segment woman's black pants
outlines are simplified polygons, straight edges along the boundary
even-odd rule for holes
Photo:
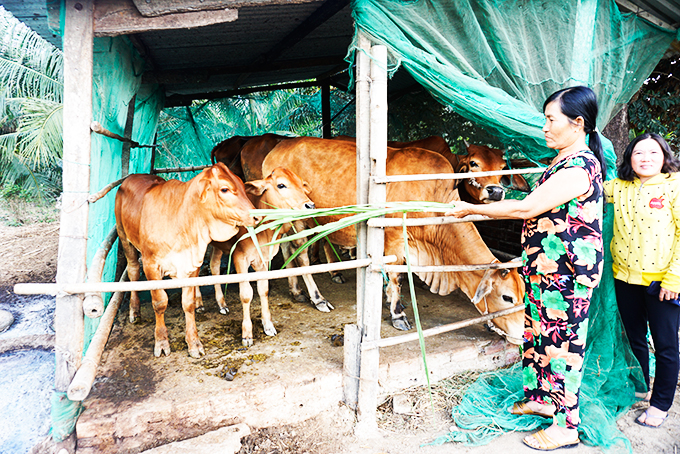
[[[621,317],[633,352],[641,367],[649,388],[649,352],[647,340],[647,324],[651,333],[654,346],[656,367],[654,383],[650,405],[663,411],[667,411],[672,406],[680,366],[678,336],[680,321],[680,307],[667,301],[658,301],[658,295],[648,295],[647,286],[630,284],[615,279],[616,296]]]

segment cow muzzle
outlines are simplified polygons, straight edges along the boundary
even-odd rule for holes
[[[503,200],[505,196],[505,190],[503,187],[495,185],[489,185],[484,187],[482,194],[482,201],[485,203],[490,203]]]

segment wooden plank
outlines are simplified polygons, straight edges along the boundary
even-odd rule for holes
[[[330,139],[332,135],[331,130],[331,117],[330,94],[330,83],[324,83],[321,88],[322,121],[322,137],[325,139]]]
[[[542,167],[533,167],[531,168],[480,172],[458,173],[432,174],[406,175],[393,175],[381,177],[373,176],[373,181],[380,184],[399,182],[437,180],[462,179],[468,179],[472,177],[480,177],[504,175],[529,174],[543,173],[546,169]]]
[[[169,14],[156,17],[144,17],[135,6],[132,0],[107,0],[97,2],[94,20],[94,36],[100,37],[124,35],[157,30],[167,30],[200,27],[234,21],[238,19],[238,9],[226,9]]]
[[[90,125],[92,117],[93,37],[94,0],[65,0],[65,26],[63,38],[64,78],[63,117],[69,120],[63,123],[63,191],[56,282],[61,285],[84,282],[86,274],[88,223],[88,208],[87,197],[89,193],[91,144]],[[84,320],[82,305],[83,295],[60,295],[56,297],[55,320],[55,392],[66,392],[71,381],[80,365],[83,350]],[[72,434],[65,439],[60,447],[70,453],[75,451],[75,438]]]
[[[146,0],[133,0],[140,13],[144,16],[151,17],[164,15],[174,13],[178,13],[194,11],[203,11],[230,8],[237,8],[245,6],[259,6],[283,4],[309,3],[317,0],[156,0],[152,1]]]
[[[123,178],[127,176],[129,172],[129,165],[130,151],[132,144],[132,134],[134,119],[136,97],[135,93],[132,97],[128,105],[128,109],[125,127],[124,130],[124,138],[128,140],[123,143],[121,162],[121,177]]]

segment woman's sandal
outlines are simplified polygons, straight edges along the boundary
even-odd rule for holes
[[[643,412],[639,417],[635,419],[636,423],[643,426],[653,428],[659,428],[665,421],[668,416],[668,412],[663,416],[656,416],[649,414],[649,409]],[[656,425],[647,423],[650,419],[660,421],[660,423]],[[645,416],[645,422],[639,420],[643,413]]]
[[[580,443],[580,439],[577,436],[576,440],[562,443],[559,443],[555,441],[542,429],[535,433],[524,438],[522,442],[532,449],[543,451],[550,451],[562,448],[571,448],[576,446]],[[537,445],[532,445],[528,440],[534,439]]]
[[[520,416],[521,415],[530,415],[539,416],[547,418],[551,418],[555,415],[540,412],[536,412],[529,407],[525,401],[519,401],[514,403],[512,407],[508,410],[511,414]]]

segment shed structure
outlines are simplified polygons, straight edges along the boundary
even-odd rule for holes
[[[679,52],[675,39],[680,18],[680,2],[587,0],[540,5],[521,1],[454,1],[332,0],[75,0],[22,2],[9,0],[2,5],[64,51],[64,124],[63,195],[57,285],[82,284],[100,245],[114,225],[112,192],[96,204],[88,205],[87,196],[128,173],[151,171],[152,149],[127,145],[90,132],[93,121],[140,144],[153,144],[159,112],[164,107],[186,105],[197,99],[215,99],[256,90],[310,86],[349,88],[356,77],[358,158],[372,177],[384,177],[387,94],[405,92],[419,84],[454,111],[486,127],[517,147],[525,147],[536,161],[551,152],[542,147],[540,102],[554,90],[578,83],[593,86],[603,104],[600,129],[637,90],[665,52]],[[65,396],[98,322],[83,317],[83,293],[59,293],[57,297],[55,349],[57,360],[54,406],[60,416],[53,434],[73,453],[73,428],[81,405]],[[374,320],[380,321],[381,278],[378,272],[357,273],[367,284],[358,288],[357,332],[365,343],[379,337]],[[360,425],[369,428],[375,423],[376,388],[361,385],[358,407]],[[370,252],[365,245],[380,245],[381,228],[361,229],[358,256],[382,263],[382,245]],[[368,177],[357,183],[364,194],[359,202],[384,200],[384,184]],[[362,375],[377,363],[378,349],[366,349],[361,356]],[[547,57],[542,64],[555,76],[547,81],[532,60],[538,56]],[[553,43],[547,36],[563,23],[565,42]],[[114,264],[106,264],[105,280],[112,280]],[[387,82],[387,75],[400,64],[405,67]],[[555,49],[565,49],[570,56],[562,60]],[[366,240],[366,234],[375,235],[375,241]],[[634,12],[642,19],[621,13]]]

